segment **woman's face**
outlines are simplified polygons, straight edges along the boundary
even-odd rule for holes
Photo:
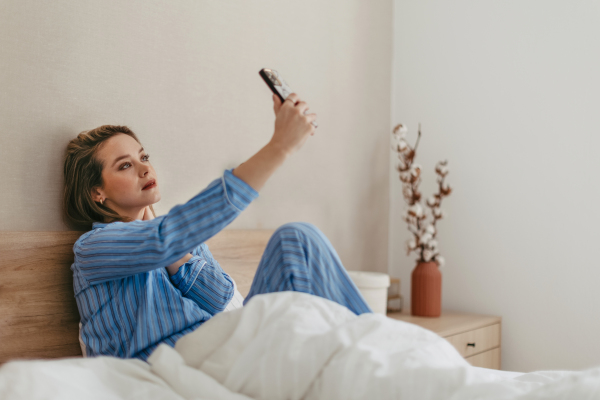
[[[156,173],[149,160],[149,156],[138,142],[130,136],[125,134],[117,134],[101,144],[96,154],[97,158],[103,162],[102,176],[104,185],[93,189],[92,196],[95,202],[104,199],[104,205],[112,209],[123,216],[128,216],[134,219],[142,219],[145,207],[160,201],[160,195]],[[152,180],[156,180],[156,184],[144,190],[144,186]]]

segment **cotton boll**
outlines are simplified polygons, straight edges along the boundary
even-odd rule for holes
[[[401,152],[405,150],[408,146],[407,142],[405,141],[406,140],[400,139],[397,144],[397,151]]]
[[[414,177],[418,177],[420,175],[421,167],[419,164],[413,164],[411,167],[410,171],[411,173]]]
[[[398,136],[399,137],[405,137],[408,131],[408,130],[406,126],[402,124],[399,124],[395,126],[393,130],[393,134]]]
[[[423,210],[422,206],[418,203],[415,203],[415,204],[409,207],[409,212],[410,214],[415,216],[420,217],[423,215]]]
[[[445,261],[444,257],[440,256],[436,256],[435,261],[438,263],[439,267],[443,267],[445,265]]]
[[[416,242],[412,239],[408,239],[406,243],[406,247],[407,255],[416,248]]]
[[[426,227],[425,231],[430,234],[433,235],[435,234],[435,227],[431,224],[430,224]]]
[[[431,207],[433,207],[437,205],[437,198],[434,196],[432,196],[427,199],[427,205]]]
[[[399,176],[400,180],[404,183],[411,183],[413,179],[410,173],[410,171],[402,171]]]
[[[429,233],[424,233],[419,239],[420,243],[425,244],[427,245],[432,238],[432,235]]]
[[[431,261],[433,254],[431,250],[427,249],[426,248],[423,252],[423,257],[426,262],[427,262]]]
[[[408,131],[408,130],[407,126],[402,124],[400,128],[399,129],[397,134],[401,137],[405,137]]]

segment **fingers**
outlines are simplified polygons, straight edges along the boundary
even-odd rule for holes
[[[276,116],[278,112],[282,105],[282,103],[280,99],[277,95],[273,94],[273,100],[274,104],[273,105],[273,109]]]
[[[285,102],[289,103],[289,105],[293,106],[300,100],[299,96],[295,93],[292,93],[285,99],[284,104]],[[291,100],[293,101],[288,101]]]
[[[314,113],[309,114],[305,113],[310,109],[307,103],[300,100],[299,96],[295,93],[291,93],[285,100],[281,106],[282,107],[284,106],[290,108],[294,108],[298,113],[303,115],[307,123],[311,123],[312,127],[312,131],[311,135],[314,135],[314,131],[317,125],[315,121],[318,116]]]
[[[305,114],[309,107],[307,103],[303,101],[299,101],[295,106],[302,114]]]
[[[315,113],[310,113],[312,114],[307,114],[305,115],[307,122],[311,122],[316,120],[317,118],[317,114]]]

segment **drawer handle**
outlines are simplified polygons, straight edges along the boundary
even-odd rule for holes
[[[474,348],[475,347],[475,343],[467,343],[467,346],[472,346]]]

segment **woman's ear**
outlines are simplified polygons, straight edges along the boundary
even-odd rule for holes
[[[93,201],[96,202],[100,202],[104,197],[99,187],[96,186],[91,189],[91,196]]]

